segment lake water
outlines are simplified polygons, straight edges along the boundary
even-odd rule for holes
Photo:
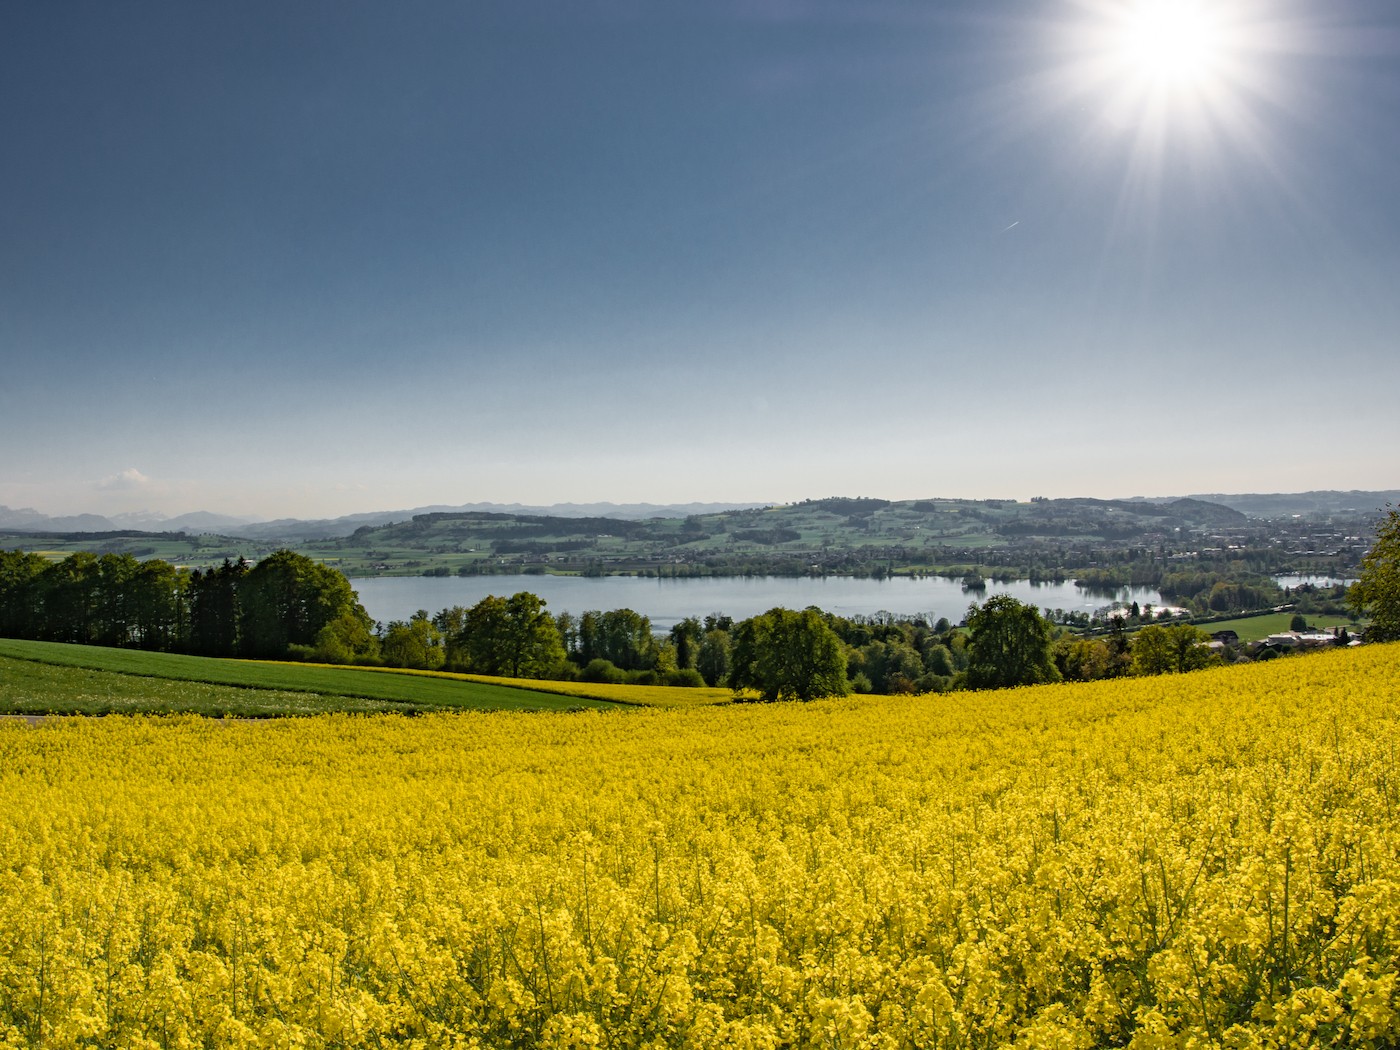
[[[1316,587],[1331,587],[1341,584],[1349,585],[1357,581],[1351,578],[1344,578],[1321,575],[1279,575],[1274,578],[1280,588],[1295,588],[1307,584],[1311,584]]]
[[[1123,588],[1116,592],[1088,591],[1069,583],[1034,584],[1026,580],[1000,584],[990,581],[985,591],[967,592],[958,581],[938,577],[877,579],[845,577],[721,577],[666,579],[623,576],[587,577],[502,575],[463,577],[381,577],[350,580],[371,618],[384,622],[407,619],[420,608],[432,614],[455,605],[470,607],[488,595],[506,596],[526,590],[544,598],[551,613],[629,608],[650,618],[654,628],[664,632],[685,617],[721,613],[740,620],[779,606],[797,610],[811,605],[841,616],[882,612],[947,618],[956,624],[965,614],[970,603],[1001,593],[1036,607],[1093,613],[1116,600],[1161,606],[1160,593],[1150,588]]]

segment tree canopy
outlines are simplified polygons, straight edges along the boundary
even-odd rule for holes
[[[1359,579],[1348,591],[1348,603],[1356,612],[1368,614],[1371,621],[1365,632],[1368,641],[1400,641],[1400,508],[1391,507],[1378,527],[1375,542],[1363,559]]]
[[[967,671],[968,686],[975,689],[1002,688],[1059,681],[1061,677],[1052,659],[1051,626],[1033,606],[1024,604],[1007,595],[995,595],[980,606],[974,603],[969,609],[966,622],[971,632],[971,650]]]
[[[257,563],[239,582],[237,590],[242,630],[241,647],[246,655],[257,657],[278,657],[286,654],[291,645],[313,647],[321,630],[347,611],[358,607],[357,597],[345,576],[338,571],[295,552],[283,548]]]
[[[818,610],[810,608],[801,612],[777,608],[744,621],[735,630],[729,679],[731,687],[737,692],[747,689],[756,689],[764,700],[807,700],[847,694],[846,658],[841,641]]]
[[[1219,660],[1208,646],[1211,637],[1197,627],[1187,624],[1169,626],[1153,625],[1145,626],[1134,635],[1132,643],[1132,668],[1137,675],[1153,675],[1169,673],[1180,673],[1202,669]]]
[[[450,648],[465,655],[467,668],[474,673],[519,678],[542,678],[557,670],[566,660],[560,634],[552,617],[545,610],[545,601],[530,592],[519,592],[510,597],[488,596],[465,612],[459,633],[452,639]]]

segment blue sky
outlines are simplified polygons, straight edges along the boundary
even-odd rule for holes
[[[0,21],[0,503],[54,513],[197,510],[302,518],[439,502],[790,500],[831,495],[1009,497],[1397,487],[1400,383],[1400,10],[1389,0],[1216,0],[1206,65],[1156,68],[1122,52],[1122,31],[1146,0],[632,2],[7,3]]]

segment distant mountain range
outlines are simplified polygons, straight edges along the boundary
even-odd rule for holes
[[[300,540],[346,536],[365,525],[376,526],[411,520],[414,516],[429,513],[493,512],[575,518],[604,517],[625,520],[643,520],[656,517],[675,518],[768,506],[762,503],[619,504],[605,502],[588,504],[568,503],[540,506],[518,504],[476,503],[457,505],[433,505],[403,510],[360,513],[329,519],[264,519],[223,515],[201,511],[170,517],[152,512],[109,515],[84,514],[52,517],[31,508],[13,509],[0,504],[0,530],[66,533],[133,531],[223,535],[264,540]]]
[[[49,516],[31,508],[13,509],[0,504],[0,529],[54,532],[105,532],[129,530],[137,531],[235,534],[230,530],[255,524],[259,519],[215,514],[201,511],[170,517],[155,512],[141,512],[111,515],[84,514],[65,516]]]
[[[105,516],[93,514],[49,516],[31,508],[13,509],[0,505],[0,530],[63,533],[135,531],[225,535],[267,541],[300,541],[348,536],[362,526],[378,526],[407,521],[420,514],[484,512],[576,518],[613,518],[623,520],[684,517],[769,506],[762,503],[619,504],[606,502],[586,504],[566,503],[543,506],[491,503],[425,506],[411,509],[353,514],[330,519],[279,519],[271,521],[199,511],[171,517],[149,512]],[[1364,491],[1325,490],[1291,494],[1194,494],[1186,498],[1221,505],[1253,518],[1313,517],[1338,515],[1360,518],[1379,515],[1387,504],[1400,504],[1400,490]],[[1167,503],[1182,497],[1135,497],[1127,502]]]

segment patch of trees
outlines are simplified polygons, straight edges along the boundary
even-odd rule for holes
[[[339,623],[341,634],[362,641],[370,636],[371,624],[344,575],[291,551],[280,550],[254,565],[226,560],[221,567],[189,572],[157,559],[139,561],[130,555],[76,553],[56,562],[22,551],[0,552],[0,634],[18,638],[226,656],[277,658],[308,654],[320,644],[322,633]]]
[[[802,501],[797,506],[844,516],[866,516],[892,505],[890,501],[876,498],[853,498],[833,497],[824,499]]]
[[[1177,572],[1162,575],[1158,588],[1163,597],[1202,613],[1215,612],[1248,611],[1270,608],[1280,603],[1284,597],[1282,591],[1273,580],[1265,578],[1243,579],[1234,576],[1224,577],[1215,573],[1193,572]]]
[[[776,527],[769,529],[745,529],[735,530],[731,535],[735,540],[770,545],[799,541],[802,534],[797,530],[789,528]]]

